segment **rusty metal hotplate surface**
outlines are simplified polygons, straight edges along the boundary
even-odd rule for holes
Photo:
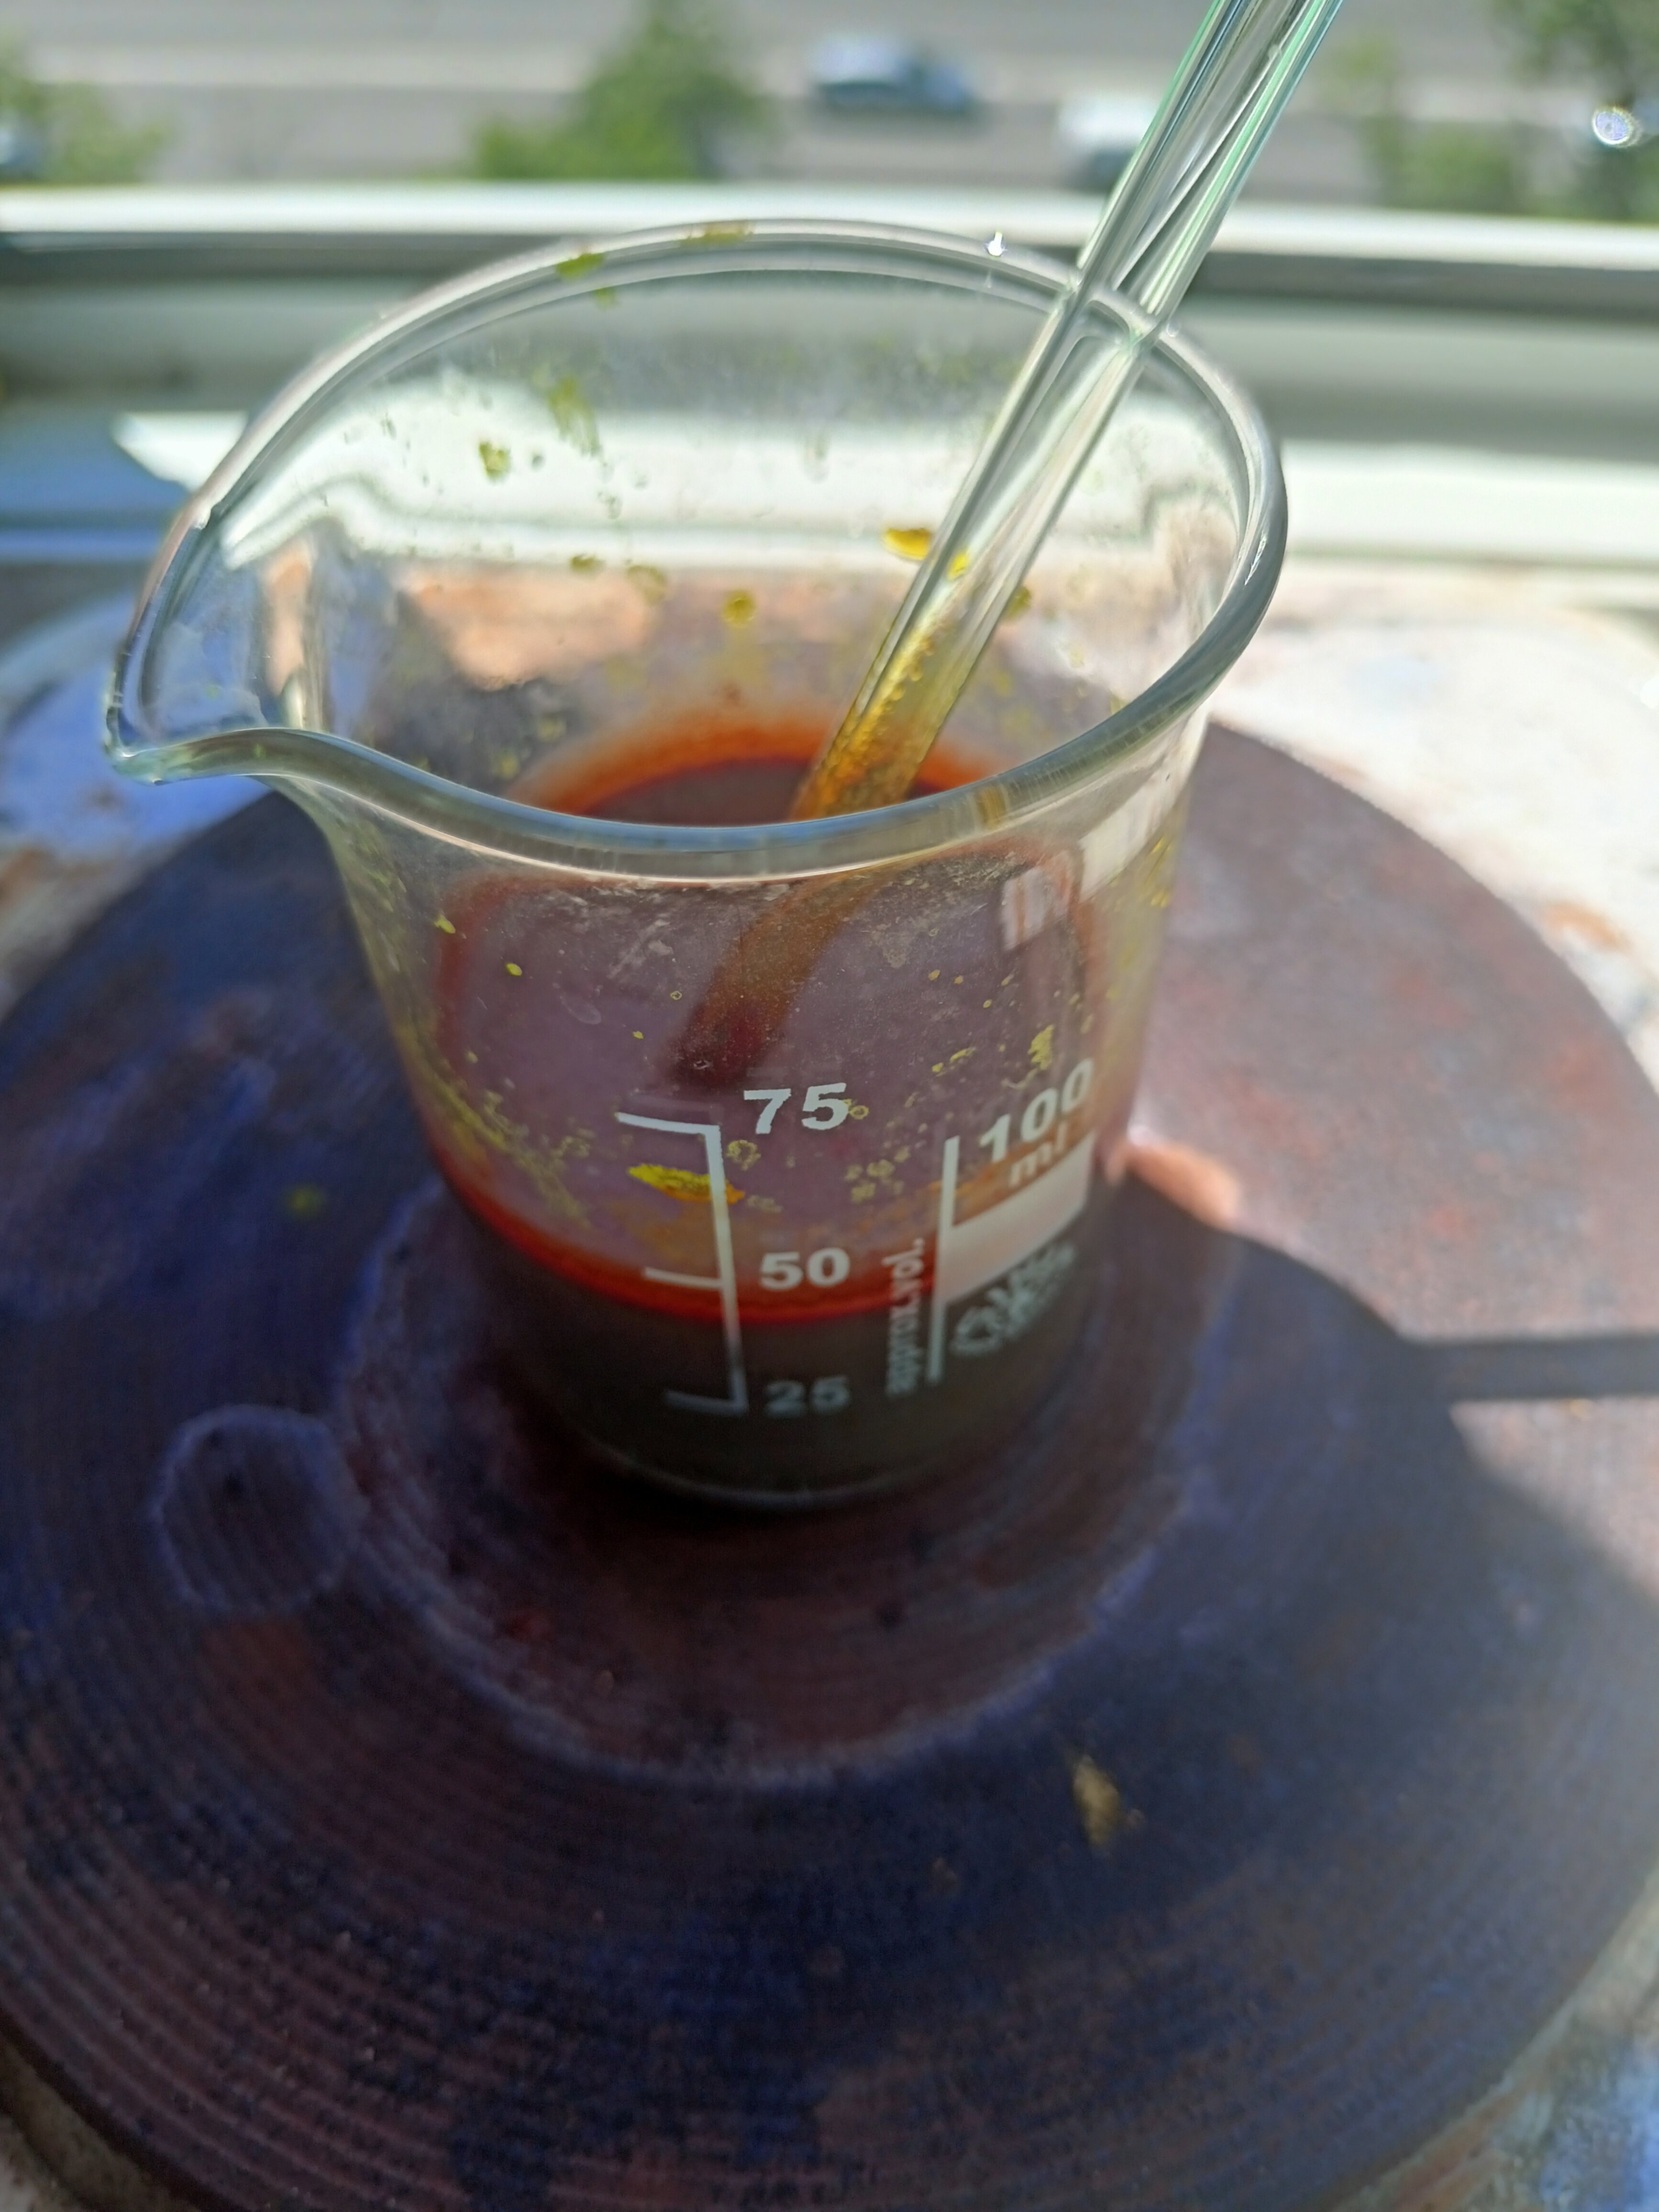
[[[1286,2208],[1328,2204],[1421,2143],[1487,2087],[1572,1990],[1638,1894],[1659,1838],[1659,1614],[1652,1561],[1574,1521],[1573,1487],[1649,1479],[1652,1430],[1564,1419],[1557,1403],[1650,1392],[1659,1309],[1659,1105],[1589,1000],[1508,913],[1425,847],[1329,783],[1223,733],[1206,754],[1146,1092],[1152,1184],[1131,1182],[1091,1336],[1033,1435],[929,1490],[812,1520],[726,1516],[623,1486],[538,1425],[502,1370],[447,1200],[436,1194],[322,848],[299,815],[273,799],[210,832],[104,919],[0,1034],[0,2022],[99,2130],[195,2201],[232,2208],[942,2207]],[[1450,1401],[1504,1398],[1499,1465]]]

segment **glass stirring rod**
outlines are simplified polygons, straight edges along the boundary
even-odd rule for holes
[[[807,773],[792,805],[792,819],[805,819],[881,806],[902,800],[1103,430],[1186,290],[1257,155],[1341,4],[1341,0],[1213,0],[1141,143],[1103,210],[1067,295],[1053,311],[1015,380],[975,465],[933,543],[847,715]],[[1102,292],[1113,291],[1127,312],[1123,321],[1093,311]]]

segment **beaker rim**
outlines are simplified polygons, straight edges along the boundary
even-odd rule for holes
[[[1154,355],[1229,435],[1246,496],[1226,590],[1199,634],[1167,669],[1109,715],[1037,756],[970,782],[862,812],[805,821],[726,827],[665,826],[567,814],[472,787],[336,733],[276,724],[240,725],[170,738],[150,734],[137,708],[147,658],[216,523],[272,447],[321,414],[364,374],[467,328],[556,279],[561,299],[672,276],[820,272],[910,276],[1042,304],[1058,295],[1073,273],[1065,263],[1032,250],[901,225],[828,220],[758,219],[666,227],[589,241],[567,239],[479,269],[413,296],[301,372],[250,423],[230,453],[179,510],[152,566],[114,667],[106,745],[116,767],[144,781],[220,774],[248,774],[302,798],[329,793],[393,817],[444,841],[525,860],[667,879],[796,878],[912,857],[1018,823],[1109,773],[1123,773],[1203,705],[1255,634],[1276,590],[1287,533],[1285,491],[1275,447],[1245,388],[1184,332],[1168,327],[1154,341]]]

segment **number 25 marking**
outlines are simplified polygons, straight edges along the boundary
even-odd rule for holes
[[[839,1094],[846,1091],[845,1081],[812,1085],[805,1092],[800,1115],[803,1127],[815,1131],[829,1131],[840,1126],[848,1116],[851,1103]],[[764,1102],[757,1121],[755,1134],[761,1137],[770,1133],[780,1109],[794,1095],[792,1087],[746,1090],[743,1096],[750,1102]]]
[[[798,1418],[809,1412],[823,1415],[846,1410],[851,1404],[850,1378],[843,1376],[817,1377],[808,1386],[799,1381],[779,1379],[768,1382],[764,1386],[767,1414],[775,1418]]]

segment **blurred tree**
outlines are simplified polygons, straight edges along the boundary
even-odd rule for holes
[[[1331,103],[1351,117],[1378,198],[1388,206],[1498,214],[1525,213],[1533,204],[1526,146],[1518,132],[1511,129],[1413,121],[1404,112],[1402,73],[1397,46],[1383,34],[1353,40],[1333,56],[1322,76]]]
[[[1544,133],[1538,126],[1503,128],[1418,122],[1406,114],[1399,50],[1385,35],[1352,40],[1332,57],[1322,75],[1332,103],[1350,116],[1378,197],[1386,205],[1486,213],[1528,213],[1620,220],[1659,221],[1659,0],[1492,0],[1497,20],[1516,40],[1522,66],[1534,75],[1569,72],[1585,80],[1595,100],[1626,112],[1632,125],[1627,144],[1603,145],[1591,134],[1589,103],[1571,151],[1570,180],[1563,186],[1559,149],[1552,165]],[[1554,167],[1553,185],[1539,182]]]
[[[1659,0],[1492,0],[1496,14],[1519,40],[1525,65],[1539,76],[1565,67],[1588,78],[1598,100],[1643,118],[1649,134],[1621,146],[1601,145],[1588,134],[1579,157],[1573,211],[1616,220],[1659,220]]]
[[[14,43],[0,43],[0,182],[40,182],[56,184],[123,183],[147,176],[167,140],[163,127],[122,125],[100,95],[89,88],[46,84],[28,70],[22,51]]]
[[[719,21],[690,0],[649,0],[629,40],[607,57],[574,97],[567,117],[550,125],[521,125],[498,119],[483,125],[475,139],[472,173],[497,179],[636,179],[660,180],[704,178],[721,173],[728,142],[741,135],[761,135],[770,123],[769,105],[738,70]]]

